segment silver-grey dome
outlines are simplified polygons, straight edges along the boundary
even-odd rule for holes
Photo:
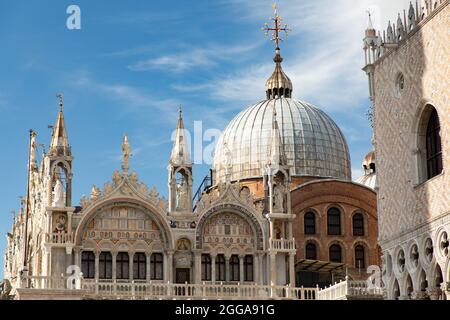
[[[227,168],[232,180],[237,180],[262,176],[262,170],[267,160],[272,125],[273,109],[275,103],[276,116],[288,164],[291,168],[291,176],[303,176],[326,177],[351,180],[351,164],[347,144],[343,134],[334,121],[324,112],[310,104],[293,99],[283,98],[266,100],[249,107],[236,116],[229,124],[220,137],[216,146],[212,167],[214,171],[215,182],[224,181]]]

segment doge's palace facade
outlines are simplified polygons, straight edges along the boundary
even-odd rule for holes
[[[449,85],[450,71],[449,67],[450,15],[449,1],[441,0],[412,4],[393,24],[389,23],[386,31],[377,33],[371,25],[366,31],[364,46],[367,64],[364,69],[369,77],[370,94],[373,106],[375,145],[377,165],[379,240],[383,253],[383,277],[387,297],[391,299],[434,299],[450,297],[449,285],[450,281],[449,245],[450,223],[450,94]]]

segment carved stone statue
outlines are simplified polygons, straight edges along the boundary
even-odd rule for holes
[[[184,177],[180,182],[177,187],[177,195],[178,199],[177,204],[177,209],[183,210],[188,208],[187,201],[188,201],[187,188],[187,182],[186,184]]]
[[[277,212],[283,212],[284,210],[284,196],[282,190],[280,186],[275,186],[273,192],[274,203],[274,207],[273,210]]]
[[[119,185],[122,180],[122,177],[118,170],[114,171],[112,179],[114,188],[115,188]]]
[[[58,178],[55,185],[53,195],[53,201],[52,206],[55,207],[65,207],[65,203],[63,186],[61,180]]]
[[[100,198],[101,192],[99,188],[94,185],[92,188],[90,198],[93,202],[94,201]]]
[[[123,139],[122,148],[123,159],[122,162],[122,167],[123,171],[127,172],[129,168],[129,159],[131,155],[131,147],[128,141],[128,138],[126,134]]]

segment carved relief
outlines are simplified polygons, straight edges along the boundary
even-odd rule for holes
[[[203,237],[205,245],[212,247],[215,247],[220,244],[229,247],[232,245],[238,245],[242,247],[253,247],[255,239],[254,238],[254,234],[252,228],[246,220],[238,215],[233,213],[223,213],[214,216],[205,224]]]

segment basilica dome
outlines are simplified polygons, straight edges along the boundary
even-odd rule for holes
[[[279,98],[265,100],[249,107],[236,116],[228,125],[219,139],[216,147],[212,166],[215,173],[215,182],[224,181],[227,168],[232,180],[238,180],[262,176],[262,170],[268,161],[269,147],[274,113],[273,108],[276,112],[275,116],[278,123],[287,163],[291,167],[291,176],[308,176],[334,178],[351,180],[350,159],[347,143],[341,131],[334,121],[323,111],[310,104],[290,98],[278,97]]]

